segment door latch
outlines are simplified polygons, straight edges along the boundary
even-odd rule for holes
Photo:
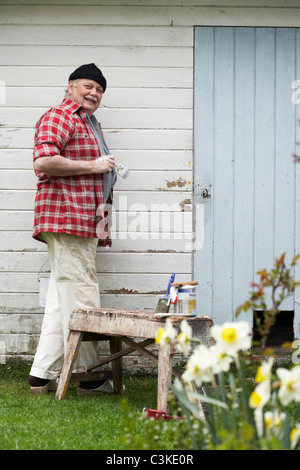
[[[206,189],[203,189],[201,193],[201,197],[204,199],[210,198],[211,196],[211,195],[208,189],[204,188]]]

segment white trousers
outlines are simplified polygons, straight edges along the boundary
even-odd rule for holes
[[[96,277],[95,257],[98,239],[80,237],[73,235],[47,232],[43,234],[48,246],[48,253],[51,271],[41,334],[30,375],[40,378],[54,380],[61,371],[68,344],[69,324],[70,315],[74,308],[100,308],[100,298],[98,281]],[[81,371],[85,365],[95,362],[99,359],[95,342],[83,342],[80,348],[78,357],[76,361],[74,370]]]

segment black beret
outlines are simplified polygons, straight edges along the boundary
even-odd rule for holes
[[[105,92],[106,86],[106,80],[101,71],[94,63],[89,63],[91,64],[86,64],[81,66],[74,71],[69,77],[69,81],[72,80],[81,79],[79,78],[89,79],[93,80],[102,86],[104,92]]]

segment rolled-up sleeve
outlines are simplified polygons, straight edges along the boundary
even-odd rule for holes
[[[56,110],[51,110],[43,116],[38,123],[36,129],[33,156],[34,160],[40,157],[47,156],[52,156],[61,154],[61,152],[74,133],[74,127],[70,121],[66,119],[65,113],[61,110],[54,109]]]

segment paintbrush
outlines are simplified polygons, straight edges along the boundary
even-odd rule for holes
[[[171,299],[169,297],[170,289],[175,277],[175,273],[173,273],[169,281],[167,289],[166,294],[163,298],[159,299],[155,312],[156,313],[166,313],[168,312],[170,307],[170,303]]]
[[[130,173],[129,169],[124,166],[124,165],[120,163],[116,163],[115,166],[115,170],[118,175],[125,179],[129,174]]]

